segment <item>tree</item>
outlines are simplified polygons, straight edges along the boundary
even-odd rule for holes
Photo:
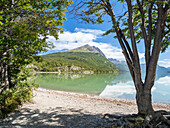
[[[25,66],[31,63],[34,59],[39,60],[37,54],[43,51],[47,51],[49,48],[53,47],[52,43],[46,41],[49,35],[54,36],[57,40],[58,36],[58,33],[63,31],[62,25],[64,20],[66,20],[65,15],[66,7],[70,5],[71,0],[1,0],[0,3],[0,116],[2,113],[1,109],[5,109],[6,98],[13,95],[14,92],[20,92],[20,93],[24,92],[24,85],[27,89],[33,86],[27,83],[28,72]],[[22,89],[19,91],[16,89],[18,88]],[[8,100],[11,102],[11,99]],[[25,92],[29,92],[28,90]]]
[[[124,4],[124,13],[120,16],[116,16],[114,10],[113,1],[107,0],[84,0],[82,1],[76,1],[76,6],[73,7],[73,10],[77,16],[80,16],[82,20],[88,23],[99,24],[104,22],[103,17],[106,15],[110,17],[112,22],[112,28],[105,33],[105,35],[114,32],[116,33],[116,37],[122,49],[124,55],[131,75],[136,89],[136,100],[138,108],[138,113],[141,115],[154,115],[154,110],[152,104],[151,90],[154,85],[156,70],[157,65],[159,56],[161,51],[164,52],[170,43],[170,14],[169,10],[170,6],[170,0],[165,1],[165,0],[117,0]],[[144,41],[145,51],[146,73],[144,82],[142,81],[141,74],[140,60],[138,54],[137,43]]]
[[[2,92],[8,88],[11,88],[15,86],[17,82],[17,74],[21,72],[21,67],[28,64],[37,58],[37,54],[42,51],[45,51],[53,45],[49,42],[45,42],[49,35],[53,35],[57,40],[58,36],[58,33],[64,31],[61,27],[63,23],[62,22],[66,20],[64,12],[66,11],[66,7],[71,4],[69,0],[1,0],[0,5],[0,73],[0,82],[1,86],[0,87]]]

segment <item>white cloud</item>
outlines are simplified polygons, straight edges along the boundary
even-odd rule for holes
[[[122,53],[122,50],[118,48],[111,45],[112,44],[102,43],[93,42],[89,45],[95,46],[102,50],[102,51],[105,55],[107,58],[112,58],[122,60],[124,60],[124,57]]]
[[[170,59],[165,59],[158,61],[158,63],[159,65],[167,68],[170,67]]]
[[[96,35],[101,35],[105,33],[105,31],[94,29],[85,29],[79,28],[75,28],[76,33],[77,32],[90,33]]]
[[[170,76],[166,76],[161,78],[157,81],[155,81],[159,84],[162,84],[168,86],[170,86]]]
[[[88,44],[92,46],[95,46],[102,50],[102,51],[106,56],[108,58],[112,58],[122,60],[124,60],[124,57],[122,53],[122,50],[118,48],[113,46],[110,44],[102,42],[96,42],[95,40],[101,37],[101,36],[104,32],[105,31],[94,29],[89,29],[75,28],[75,32],[71,32],[67,31],[62,34],[59,35],[59,39],[57,40],[55,40],[55,38],[51,36],[50,35],[48,41],[50,41],[54,43],[55,47],[53,50],[57,50],[58,51],[65,49],[71,50],[72,49],[82,46],[86,44]],[[140,58],[144,57],[144,55],[143,53],[139,53]]]
[[[86,43],[93,40],[97,38],[97,36],[93,34],[89,33],[78,32],[74,33],[68,32],[64,32],[64,34],[60,34],[59,37],[59,41],[67,41],[74,42],[78,41],[76,42]]]

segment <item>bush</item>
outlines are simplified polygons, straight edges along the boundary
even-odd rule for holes
[[[19,85],[15,86],[15,88],[9,89],[5,91],[0,94],[0,118],[4,118],[10,113],[15,111],[18,107],[22,105],[22,103],[27,102],[25,101],[30,101],[33,96],[33,90],[39,86],[35,84],[30,84],[27,82],[24,83],[20,83]]]

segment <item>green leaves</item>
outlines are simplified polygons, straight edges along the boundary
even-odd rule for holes
[[[113,29],[111,29],[107,31],[102,35],[104,36],[114,32],[116,31]]]
[[[162,53],[165,52],[165,51],[168,47],[170,44],[170,33],[166,35],[163,40],[161,44],[162,49],[161,50]]]
[[[103,18],[104,14],[105,16],[106,14],[103,8],[101,3],[103,2],[94,3],[97,2],[93,0],[91,1],[87,1],[85,2],[87,7],[88,8],[83,8],[83,10],[81,10],[81,19],[87,23],[98,24],[100,24],[104,22]],[[83,6],[84,5],[82,1],[82,3],[80,2],[79,6]],[[79,8],[78,5],[77,8]]]
[[[61,27],[66,19],[65,14],[66,8],[73,2],[70,0],[15,0],[14,2],[11,0],[1,0],[0,3],[0,61],[0,94],[7,92],[7,89],[11,89],[16,87],[20,89],[20,86],[26,86],[29,88],[32,86],[26,82],[29,75],[27,69],[24,69],[25,66],[33,62],[33,60],[39,60],[38,53],[47,51],[48,49],[53,47],[52,43],[46,41],[49,35],[54,36],[57,40],[58,36],[58,33],[63,31],[63,28]],[[24,92],[24,88],[21,88],[20,93],[23,89]],[[13,96],[13,91],[12,94]]]
[[[158,21],[158,6],[161,5],[162,7],[169,6],[165,5],[168,4],[168,1],[164,1],[152,0],[150,1],[142,1],[144,2],[139,1],[140,4],[138,5],[137,1],[132,1],[132,10],[133,28],[135,35],[135,39],[137,43],[141,42],[141,40],[144,40],[144,34],[142,31],[142,25],[146,32],[145,37],[146,40],[146,37],[152,40],[154,40],[156,32],[156,25]],[[103,19],[106,14],[112,18],[110,19],[114,18],[114,14],[113,16],[109,10],[114,10],[113,2],[109,0],[99,1],[91,0],[93,1],[87,0],[83,1],[85,2],[80,2],[78,5],[77,10],[82,9],[80,15],[82,20],[86,22],[86,23],[99,24],[103,23],[104,21]],[[115,28],[119,29],[118,26],[121,27],[121,30],[127,38],[130,38],[130,34],[128,20],[128,14],[127,10],[124,10],[123,14],[119,16],[115,16],[116,21],[111,20],[113,21],[112,29],[108,30],[104,35],[107,35],[115,32]],[[167,35],[167,31],[169,31],[170,26],[169,28],[170,19],[169,21],[170,13],[165,21],[166,25],[164,31],[162,43],[162,49],[166,49],[170,43],[166,40],[168,39]],[[121,3],[123,3],[126,1],[122,0],[117,0]],[[126,4],[123,6],[127,6]]]

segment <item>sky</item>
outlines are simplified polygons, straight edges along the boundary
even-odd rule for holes
[[[109,17],[106,17],[104,23],[98,25],[81,23],[80,21],[75,18],[68,12],[66,13],[67,21],[65,21],[63,27],[65,30],[63,34],[59,34],[59,38],[57,41],[54,37],[50,36],[49,37],[48,41],[52,41],[55,47],[55,48],[50,50],[46,53],[45,54],[64,51],[67,50],[69,50],[88,44],[91,46],[95,46],[99,48],[100,48],[107,58],[111,58],[119,60],[125,60],[121,49],[117,39],[113,38],[116,35],[113,33],[109,35],[103,36],[101,35],[111,28],[111,23]],[[160,55],[158,64],[167,68],[170,67],[170,47],[165,51],[167,52],[163,53]],[[141,63],[144,63],[144,49],[143,42],[142,42],[138,44],[139,58],[140,56]],[[115,13],[117,14],[121,14],[122,10],[123,9],[119,9],[122,8],[119,4],[115,3]]]

